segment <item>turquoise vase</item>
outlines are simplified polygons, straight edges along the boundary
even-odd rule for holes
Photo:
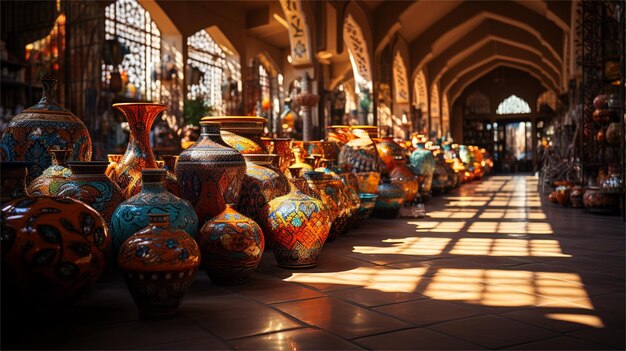
[[[176,196],[165,189],[166,169],[143,169],[142,174],[142,189],[140,193],[123,202],[114,212],[110,224],[110,231],[115,252],[119,249],[126,239],[149,224],[149,214],[158,213],[169,213],[172,227],[183,230],[196,239],[199,224],[198,218],[191,204],[187,201]]]
[[[410,157],[410,165],[409,169],[416,175],[421,175],[424,177],[424,181],[420,190],[423,200],[430,199],[433,176],[436,165],[436,161],[430,150],[424,149],[424,144],[420,143],[415,151],[414,150]]]
[[[390,179],[384,178],[382,183],[378,187],[378,192],[377,190],[378,197],[375,204],[373,212],[373,216],[381,218],[391,219],[397,217],[405,198],[405,193],[400,186],[391,183]]]

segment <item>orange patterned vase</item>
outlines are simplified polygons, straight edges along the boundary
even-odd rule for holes
[[[385,138],[376,139],[375,142],[377,151],[380,158],[384,166],[382,168],[382,174],[387,175],[394,169],[395,165],[395,157],[404,157],[404,151],[401,146],[394,141],[392,137],[383,137]]]
[[[178,183],[175,172],[175,167],[178,157],[177,155],[164,155],[162,156],[164,164],[163,168],[167,171],[165,181],[165,187],[168,191],[177,196],[180,196],[179,188],[178,187]]]
[[[84,123],[76,116],[56,103],[56,88],[57,80],[52,78],[43,78],[42,82],[44,91],[42,99],[35,105],[28,108],[14,117],[9,123],[0,140],[0,159],[8,161],[27,161],[33,163],[29,168],[29,180],[36,178],[47,168],[51,165],[52,160],[48,151],[53,148],[72,149],[71,159],[79,161],[91,161],[92,149],[92,142],[88,131]]]
[[[351,167],[352,171],[357,174],[359,182],[359,193],[376,193],[377,187],[380,180],[381,171],[383,165],[379,157],[375,144],[365,129],[357,129],[352,132],[357,137],[342,146],[338,157],[339,167]]]
[[[28,191],[32,196],[51,195],[49,188],[52,182],[56,180],[63,180],[71,175],[71,171],[68,167],[67,162],[72,150],[64,149],[62,150],[50,150],[52,158],[52,165],[43,171],[41,175],[36,178],[29,184]]]
[[[280,169],[281,173],[286,174],[291,163],[293,159],[292,143],[294,139],[290,138],[262,138],[262,140],[268,150],[269,153],[279,155],[276,159],[277,167]]]
[[[331,224],[328,210],[321,201],[303,193],[292,183],[305,181],[300,178],[293,178],[290,183],[291,187],[290,193],[269,202],[262,210],[264,231],[273,241],[273,252],[280,267],[289,268],[301,268],[314,267],[317,263],[319,254],[328,236]],[[307,185],[298,185],[302,187]]]
[[[94,209],[75,199],[43,196],[15,200],[2,205],[2,267],[3,299],[14,301],[9,296],[21,298],[31,297],[38,301],[72,301],[90,289],[97,281],[103,272],[110,254],[110,239],[105,221]]]
[[[256,222],[236,211],[231,205],[227,204],[225,210],[217,216],[206,222],[200,231],[198,240],[202,255],[202,266],[215,284],[224,285],[235,285],[244,283],[248,281],[251,273],[255,271],[261,259],[265,246],[262,230]]]
[[[401,187],[405,193],[405,202],[409,202],[413,201],[416,197],[419,189],[417,178],[406,166],[406,159],[402,156],[397,156],[394,161],[395,161],[395,165],[393,169],[390,173],[390,178],[392,183],[397,185]]]
[[[124,155],[114,170],[109,175],[113,181],[117,183],[122,190],[126,198],[136,195],[141,190],[141,170],[145,168],[157,168],[157,164],[150,143],[149,135],[153,122],[160,113],[166,110],[166,105],[150,103],[119,103],[112,106],[120,111],[127,119],[130,130],[130,136],[126,151]]]
[[[226,144],[243,154],[262,154],[269,153],[261,138],[264,132],[264,128],[267,122],[267,118],[250,116],[216,116],[214,117],[204,117],[200,121],[219,122],[221,125],[221,132],[222,138]]]
[[[176,164],[176,172],[181,196],[193,205],[198,216],[200,224],[221,213],[225,208],[227,203],[238,203],[242,183],[246,170],[246,164],[242,155],[236,150],[227,146],[222,139],[220,132],[220,124],[216,122],[201,121],[202,134],[196,143],[181,153]]]
[[[323,172],[315,171],[313,172],[305,172],[304,177],[307,186],[300,189],[305,193],[310,196],[317,198],[325,204],[331,214],[332,225],[328,237],[328,241],[334,240],[346,229],[351,212],[350,204],[346,192],[346,187],[340,178],[335,173],[327,174]]]
[[[162,319],[175,317],[181,302],[196,274],[200,261],[200,253],[199,248],[195,240],[185,232],[169,225],[169,214],[149,214],[149,225],[128,238],[121,247],[118,259],[119,268],[123,271],[125,281],[142,318],[149,319]]]

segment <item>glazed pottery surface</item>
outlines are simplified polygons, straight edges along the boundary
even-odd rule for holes
[[[352,167],[353,172],[359,173],[364,172],[375,172],[380,173],[382,168],[382,163],[380,159],[374,142],[364,130],[355,130],[354,134],[358,137],[345,144],[341,149],[338,158],[339,166],[348,165]]]
[[[72,150],[63,149],[65,150],[50,150],[52,158],[52,165],[43,171],[41,175],[36,178],[29,184],[28,191],[32,196],[51,195],[49,187],[53,181],[65,179],[71,175],[71,171],[68,167],[67,162]]]
[[[1,185],[0,194],[1,198],[0,202],[3,204],[9,201],[22,198],[27,197],[28,193],[26,187],[26,180],[28,172],[28,166],[32,163],[24,161],[0,161],[0,175]]]
[[[371,215],[374,209],[378,197],[379,196],[375,194],[361,193],[359,194],[360,202],[360,206],[358,212],[358,219],[354,222],[357,226],[365,220],[367,220]]]
[[[112,172],[114,172],[117,167],[119,163],[122,159],[124,155],[122,154],[107,154],[107,158],[109,162],[109,166],[108,166],[105,174],[110,177],[111,177]]]
[[[399,186],[390,183],[388,179],[386,179],[378,186],[378,197],[374,209],[373,214],[375,217],[386,218],[396,218],[404,201],[405,197],[404,191]]]
[[[345,189],[346,187],[341,179],[334,174],[327,174],[323,172],[305,172],[304,177],[307,186],[300,189],[305,193],[322,201],[327,207],[330,213],[332,224],[327,240],[331,241],[337,238],[346,228],[351,213],[348,198]]]
[[[349,202],[350,212],[347,228],[352,228],[355,224],[355,222],[359,219],[358,212],[361,205],[360,199],[358,191],[358,179],[355,174],[350,172],[340,173],[339,176],[343,182],[346,187],[346,194]]]
[[[141,171],[145,168],[157,168],[157,164],[150,143],[149,135],[153,122],[160,113],[166,110],[166,105],[149,103],[119,103],[112,106],[120,111],[127,119],[130,130],[130,136],[126,151],[124,155],[115,168],[110,174],[111,179],[119,185],[123,192],[126,198],[128,198],[138,193],[141,188]]]
[[[435,170],[433,173],[432,189],[438,194],[444,194],[446,186],[448,182],[448,175],[442,162],[436,160],[435,166]]]
[[[375,140],[375,144],[380,158],[383,164],[382,173],[384,175],[388,175],[395,167],[395,157],[404,157],[404,151],[401,146],[394,141],[392,137],[386,137]]]
[[[105,221],[94,209],[75,199],[44,196],[15,200],[2,205],[2,267],[3,299],[15,294],[19,298],[35,297],[37,301],[70,301],[89,290],[96,282],[104,270],[110,255],[110,239]]]
[[[299,172],[297,172],[297,176],[301,176],[304,172],[311,171],[313,171],[313,166],[310,165],[304,162],[303,163],[302,154],[303,150],[297,147],[294,147],[292,151],[294,156],[294,161],[292,165],[287,168],[290,170],[299,170]]]
[[[44,90],[42,99],[35,105],[28,108],[14,117],[9,123],[0,140],[0,159],[7,161],[27,161],[33,163],[29,168],[29,180],[36,178],[47,168],[51,165],[52,161],[49,150],[53,148],[72,149],[71,159],[78,161],[91,161],[92,149],[91,138],[85,124],[76,116],[56,103],[56,89],[57,79],[43,78],[42,82]]]
[[[242,155],[236,150],[225,145],[220,134],[220,123],[201,121],[202,134],[196,143],[181,153],[176,164],[176,175],[178,180],[180,195],[193,205],[201,223],[221,213],[225,208],[227,203],[238,203],[242,183],[246,170],[246,164]]]
[[[281,173],[286,174],[288,168],[291,164],[293,157],[292,145],[293,139],[291,138],[262,138],[262,140],[267,149],[270,154],[277,154],[278,156],[275,162],[279,169],[280,169]]]
[[[583,193],[583,202],[584,206],[589,212],[598,213],[615,213],[619,208],[619,204],[620,194],[612,194],[603,192],[599,187],[590,187]]]
[[[170,226],[183,230],[192,237],[196,238],[199,225],[198,218],[192,205],[187,201],[178,197],[166,190],[164,183],[167,171],[160,169],[143,169],[142,174],[142,188],[140,193],[121,203],[113,214],[110,223],[110,232],[112,239],[114,252],[118,251],[120,246],[134,233],[145,227],[149,224],[149,215],[156,213],[166,213],[170,215]]]
[[[104,173],[108,164],[106,161],[78,162],[71,161],[69,165],[72,174],[69,177],[52,181],[49,187],[50,195],[66,197],[70,197],[83,202],[92,207],[100,213],[107,223],[110,222],[112,214],[119,205],[125,198],[120,188],[109,178]]]
[[[331,224],[328,210],[321,201],[302,192],[295,186],[293,182],[303,182],[302,178],[293,178],[292,182],[290,193],[269,202],[263,209],[263,224],[266,235],[270,236],[273,242],[273,251],[279,266],[290,268],[303,268],[315,266],[320,252],[328,236]]]
[[[260,223],[260,211],[267,203],[277,197],[285,195],[289,192],[289,186],[288,179],[276,169],[271,168],[273,160],[276,155],[266,154],[243,154],[246,161],[246,172],[243,179],[237,210],[242,214]]]
[[[344,125],[334,125],[326,127],[328,131],[327,134],[327,140],[336,144],[339,149],[345,144],[354,138],[353,134],[352,134],[350,126]]]
[[[151,319],[159,319],[175,317],[180,304],[196,274],[200,261],[200,250],[195,240],[182,230],[169,226],[169,214],[149,214],[149,225],[131,236],[121,247],[118,259],[119,268],[123,271],[126,283],[142,318]]]
[[[405,201],[409,202],[413,201],[416,197],[419,190],[419,187],[416,176],[406,167],[404,157],[400,156],[395,159],[395,165],[393,169],[390,173],[390,178],[392,183],[397,185],[401,187],[405,193]]]
[[[207,272],[213,282],[222,285],[231,285],[244,283],[248,281],[252,272],[256,269],[260,261],[265,247],[263,234],[261,229],[255,221],[237,212],[231,205],[227,205],[225,210],[217,216],[205,223],[200,230],[198,242],[202,253],[202,266]]]
[[[164,155],[162,156],[164,164],[163,167],[166,171],[165,187],[168,191],[177,196],[180,196],[179,188],[178,187],[178,183],[175,172],[175,167],[178,157],[177,155]]]
[[[570,198],[571,187],[567,186],[558,186],[556,190],[555,196],[556,200],[559,204],[563,206],[567,206],[569,204]]]
[[[217,122],[221,123],[221,133],[223,141],[228,145],[243,154],[264,154],[269,153],[261,138],[264,132],[264,128],[267,122],[267,118],[250,116],[216,116],[214,117],[204,117],[200,121]]]

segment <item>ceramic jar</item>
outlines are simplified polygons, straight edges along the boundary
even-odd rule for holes
[[[301,177],[304,172],[313,171],[314,167],[307,163],[303,162],[302,155],[302,151],[299,147],[294,147],[292,151],[294,156],[294,161],[292,165],[288,167],[289,170],[296,169],[300,171],[296,174]]]
[[[159,114],[166,110],[166,105],[150,103],[119,103],[112,106],[122,113],[128,122],[130,130],[130,136],[126,151],[124,155],[115,168],[109,175],[112,180],[117,183],[122,190],[127,199],[139,192],[141,188],[141,171],[145,168],[157,168],[157,164],[150,143],[150,132],[153,122]]]
[[[221,124],[221,135],[224,142],[231,147],[243,154],[264,154],[269,153],[261,138],[264,132],[264,128],[267,122],[267,118],[250,116],[217,116],[215,117],[204,117],[200,121],[217,122]]]
[[[174,195],[165,188],[166,171],[162,169],[143,169],[142,174],[142,188],[140,193],[130,198],[119,205],[113,214],[110,223],[110,231],[114,252],[118,252],[120,246],[134,233],[145,227],[149,224],[148,219],[149,214],[156,213],[166,213],[170,215],[170,225],[182,230],[196,239],[199,225],[198,217],[193,207],[189,202]]]
[[[64,150],[51,150],[49,151],[52,157],[52,165],[43,171],[41,175],[36,178],[29,184],[28,191],[32,196],[51,195],[49,188],[53,181],[63,180],[71,175],[71,171],[68,167],[67,162],[72,150],[62,149]]]
[[[262,213],[264,233],[271,238],[273,245],[273,251],[279,266],[287,268],[301,268],[314,267],[317,263],[319,254],[328,236],[331,224],[328,210],[320,200],[305,194],[298,189],[305,184],[294,185],[293,183],[304,182],[302,178],[292,178],[290,192],[286,195],[272,200],[263,208]]]
[[[19,199],[3,204],[2,213],[2,286],[3,299],[14,302],[13,297],[20,299],[28,299],[27,304],[42,302],[72,301],[90,289],[97,281],[105,269],[110,253],[110,239],[105,221],[95,210],[82,202],[69,198],[44,196]]]
[[[345,190],[345,186],[339,177],[321,172],[305,172],[304,177],[307,186],[301,189],[305,193],[322,201],[328,207],[331,217],[332,225],[327,240],[331,241],[337,238],[346,228],[351,213],[347,196]]]
[[[333,125],[327,127],[328,132],[327,133],[327,140],[336,144],[339,150],[340,150],[342,146],[354,138],[353,134],[352,134],[350,126],[344,125]]]
[[[391,183],[390,179],[384,178],[381,184],[379,185],[377,195],[378,195],[373,212],[373,216],[381,218],[390,219],[397,217],[405,198],[405,194],[401,187]]]
[[[403,156],[396,156],[395,160],[395,165],[390,173],[391,183],[400,186],[403,190],[405,194],[405,202],[409,202],[413,201],[416,197],[419,191],[419,187],[416,176],[406,167],[406,162]]]
[[[375,194],[359,193],[360,202],[360,206],[358,212],[358,218],[356,222],[357,226],[364,221],[370,218],[376,204],[377,199],[379,195]]]
[[[43,78],[42,82],[43,86],[43,97],[37,104],[26,109],[21,113],[13,117],[6,128],[0,140],[0,159],[8,161],[27,161],[33,164],[29,166],[28,181],[36,178],[47,168],[51,165],[52,161],[49,150],[53,148],[72,149],[71,159],[78,161],[91,161],[92,149],[92,142],[88,131],[84,123],[69,111],[57,104],[56,99],[56,90],[57,80],[52,78]]]
[[[227,204],[225,210],[217,216],[205,223],[200,230],[198,240],[202,255],[201,267],[207,272],[213,283],[220,285],[233,285],[245,283],[249,280],[251,273],[255,271],[258,266],[265,248],[263,232],[256,222],[236,211],[231,204]]]
[[[246,172],[243,179],[239,201],[237,205],[237,210],[242,214],[258,222],[260,221],[260,211],[267,203],[277,197],[288,194],[289,186],[288,180],[285,175],[274,169],[272,163],[276,155],[268,154],[243,154],[246,161]]]
[[[379,182],[382,166],[376,147],[366,130],[358,129],[353,131],[356,138],[343,145],[339,153],[338,161],[340,167],[351,167],[353,172],[355,172],[359,181],[359,193],[375,193]]]
[[[583,189],[579,186],[575,186],[571,189],[570,196],[570,203],[573,208],[579,208],[583,207],[583,193],[584,193]]]
[[[355,174],[350,172],[346,172],[344,173],[340,173],[339,176],[345,185],[346,193],[349,202],[350,212],[350,216],[348,220],[347,228],[355,227],[357,219],[359,220],[358,212],[361,205],[358,190],[358,180]]]
[[[293,153],[292,148],[293,138],[262,138],[262,141],[270,154],[274,154],[278,155],[275,159],[275,164],[279,169],[282,174],[287,174],[288,168],[291,164],[293,157]]]
[[[29,196],[26,187],[26,180],[28,172],[28,166],[32,163],[23,161],[0,161],[0,179],[1,183],[0,194],[0,203],[4,204],[6,202],[17,199],[23,198]]]
[[[177,155],[163,155],[162,157],[164,162],[163,169],[166,169],[165,187],[168,191],[177,196],[180,196],[179,188],[178,187],[178,183],[175,172],[175,167],[178,157]]]
[[[599,187],[590,187],[583,193],[583,202],[584,206],[589,212],[596,213],[612,213],[616,212],[619,208],[620,204],[620,194],[612,194],[603,192]]]
[[[142,318],[149,319],[162,319],[175,317],[180,304],[195,276],[200,262],[200,253],[199,248],[195,240],[185,232],[170,225],[168,214],[158,213],[149,214],[149,225],[131,236],[122,244],[118,258],[118,265],[124,276],[125,281]]]
[[[375,140],[378,154],[383,164],[382,173],[384,175],[389,175],[396,165],[395,160],[396,157],[404,157],[404,151],[401,146],[394,141],[392,137],[385,137]]]
[[[569,204],[570,198],[571,187],[569,186],[560,186],[556,188],[555,196],[556,202],[563,206],[567,206]]]
[[[427,199],[430,197],[434,171],[435,171],[436,163],[435,159],[430,150],[425,150],[423,144],[419,143],[416,150],[414,150],[410,157],[410,163],[412,167],[409,169],[415,174],[424,176],[424,180],[422,186],[420,186],[420,191],[423,199]]]
[[[449,184],[448,179],[448,174],[445,169],[445,167],[441,161],[436,159],[435,162],[435,169],[433,173],[432,185],[431,186],[433,193],[440,194],[445,194],[446,186]]]

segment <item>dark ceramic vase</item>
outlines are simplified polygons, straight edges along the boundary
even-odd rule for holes
[[[0,140],[0,159],[8,161],[27,161],[33,163],[29,167],[29,180],[36,178],[47,168],[51,165],[52,161],[49,150],[53,148],[72,149],[71,159],[78,161],[91,161],[92,147],[90,135],[84,123],[69,111],[57,104],[56,99],[56,88],[57,80],[52,78],[43,78],[42,82],[44,91],[42,99],[35,105],[28,108],[14,117],[9,123]]]
[[[379,185],[377,194],[378,196],[372,215],[379,218],[390,219],[396,218],[404,202],[405,194],[401,187],[391,183],[390,179],[385,178],[381,184]]]
[[[150,132],[153,122],[160,113],[166,110],[166,105],[150,103],[119,103],[112,106],[124,115],[128,123],[130,130],[130,136],[126,151],[124,155],[115,168],[109,175],[112,180],[117,183],[122,190],[127,199],[139,192],[141,188],[141,171],[145,168],[157,168],[157,164],[150,143]]]
[[[104,271],[110,256],[110,239],[105,221],[95,210],[82,202],[69,198],[43,196],[19,199],[3,204],[1,228],[2,266],[2,287],[3,299],[14,302],[13,297],[21,300],[26,298],[28,304],[43,302],[71,302],[92,288]]]
[[[202,130],[201,136],[196,143],[181,153],[176,164],[176,171],[181,197],[191,202],[198,216],[200,224],[221,213],[226,207],[226,203],[238,203],[242,183],[246,170],[246,164],[242,155],[236,150],[226,145],[220,134],[220,124],[216,122],[200,122]]]
[[[279,266],[287,268],[303,268],[314,267],[317,263],[319,254],[328,236],[331,224],[328,210],[321,201],[300,191],[299,187],[306,186],[305,184],[294,186],[294,182],[305,182],[300,178],[292,178],[290,184],[290,191],[287,195],[279,197],[269,202],[262,210],[264,233],[272,238],[273,246],[273,251]]]
[[[199,225],[198,218],[193,207],[189,202],[174,195],[165,188],[166,171],[162,169],[143,169],[142,174],[142,188],[140,193],[130,198],[119,205],[113,214],[110,223],[110,231],[112,239],[114,252],[118,251],[120,246],[134,233],[145,227],[149,224],[148,219],[149,214],[156,213],[166,213],[170,215],[170,224],[174,227],[183,230],[196,239]]]
[[[54,181],[65,180],[71,175],[71,171],[68,166],[67,162],[71,154],[71,150],[63,149],[65,150],[50,150],[52,158],[52,165],[43,171],[43,173],[32,181],[29,185],[28,192],[33,196],[52,195],[50,191],[50,186]]]
[[[264,128],[267,122],[267,118],[251,116],[217,116],[213,117],[205,117],[200,121],[215,122],[221,123],[221,135],[224,142],[231,147],[243,154],[267,154],[268,151],[261,138],[264,132]]]
[[[405,202],[409,202],[413,201],[416,197],[419,189],[417,178],[406,166],[405,158],[402,156],[398,156],[395,160],[395,165],[389,176],[390,176],[391,182],[401,187],[405,193]]]
[[[347,197],[344,190],[345,186],[339,177],[330,175],[323,172],[305,172],[304,177],[307,186],[302,189],[307,195],[317,198],[325,204],[331,214],[332,224],[327,241],[331,241],[337,238],[346,228],[351,213]]]
[[[140,317],[147,319],[161,319],[172,318],[178,315],[178,307],[197,273],[197,269],[200,263],[200,253],[199,248],[195,240],[185,232],[170,225],[168,214],[155,214],[149,214],[149,225],[131,236],[121,246],[118,258],[118,265],[124,276],[128,288],[139,311]]]
[[[215,284],[224,285],[235,285],[244,283],[248,281],[251,273],[255,271],[258,266],[265,248],[263,232],[256,222],[236,211],[231,205],[227,204],[226,209],[217,216],[205,223],[200,230],[198,240],[202,255],[201,265]]]
[[[377,199],[379,195],[375,194],[359,193],[360,201],[360,206],[358,212],[358,217],[356,223],[357,227],[364,221],[370,218],[376,204]]]
[[[69,197],[82,201],[93,208],[100,213],[108,224],[115,209],[124,201],[124,196],[120,188],[109,178],[104,174],[109,163],[105,161],[79,162],[72,162],[68,163],[72,174],[68,178],[55,180],[50,185],[50,195],[56,196]]]
[[[168,191],[177,196],[181,196],[179,191],[177,177],[176,179],[175,167],[178,157],[177,155],[164,155],[162,156],[164,164],[163,169],[166,169],[165,187]]]
[[[28,173],[28,167],[32,162],[20,161],[0,161],[0,179],[1,183],[0,202],[3,204],[12,200],[23,198],[29,196],[26,187],[26,181]]]

